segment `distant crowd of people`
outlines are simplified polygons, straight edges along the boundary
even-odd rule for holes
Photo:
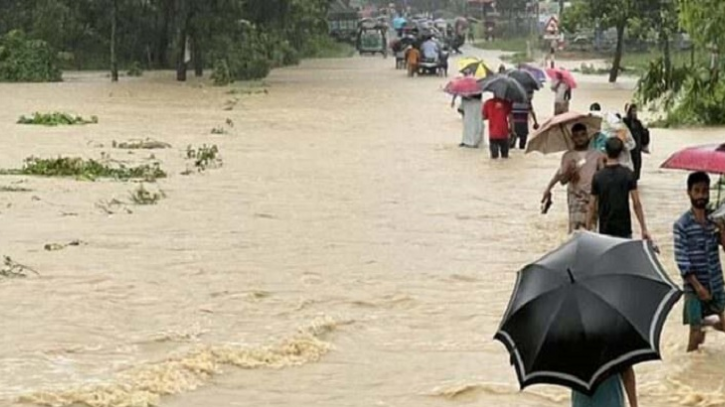
[[[625,105],[623,115],[618,113],[604,113],[597,102],[590,106],[590,115],[599,117],[612,131],[590,129],[583,121],[571,125],[571,149],[563,154],[560,164],[545,189],[541,201],[543,214],[552,206],[552,191],[557,184],[567,187],[568,231],[587,230],[610,236],[627,239],[633,239],[633,217],[639,225],[641,239],[651,241],[656,250],[647,222],[639,189],[642,174],[643,154],[649,153],[651,141],[650,132],[638,117],[638,106],[634,103]],[[705,339],[705,327],[725,332],[725,291],[719,249],[725,246],[725,224],[719,224],[709,216],[710,190],[711,180],[705,172],[696,172],[689,175],[686,187],[691,206],[673,225],[675,260],[682,276],[685,294],[683,322],[690,327],[687,352],[698,350]],[[531,127],[538,129],[539,123],[531,102],[534,94],[530,92],[526,103],[513,103],[495,97],[483,102],[481,95],[463,96],[459,110],[463,114],[464,126],[461,148],[477,148],[488,143],[491,159],[508,158],[510,148],[526,148]],[[574,391],[572,402],[574,407],[625,406],[625,396],[634,407],[638,405],[634,371],[630,366],[606,380],[591,397]],[[568,112],[572,91],[563,80],[554,80],[551,89],[555,94],[554,116]],[[488,139],[483,137],[484,122],[488,122]],[[455,96],[451,106],[455,106]]]

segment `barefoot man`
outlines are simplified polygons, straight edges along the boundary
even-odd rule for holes
[[[696,351],[705,339],[704,326],[709,325],[723,332],[725,301],[725,295],[723,287],[723,275],[719,255],[719,246],[725,244],[725,228],[720,228],[709,218],[707,208],[709,201],[710,179],[705,172],[694,172],[688,178],[687,185],[691,208],[676,221],[673,229],[674,237],[675,259],[684,281],[685,294],[684,323],[691,326],[687,352]],[[717,316],[713,322],[708,316]]]
[[[542,199],[542,204],[546,205],[551,202],[553,187],[558,183],[567,186],[567,199],[569,214],[569,233],[586,227],[591,191],[592,180],[595,174],[603,165],[603,155],[598,151],[590,146],[587,128],[583,123],[577,123],[572,128],[572,138],[574,149],[565,153],[562,158],[561,165],[548,185]]]

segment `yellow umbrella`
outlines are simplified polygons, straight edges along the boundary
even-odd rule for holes
[[[493,73],[487,66],[484,61],[476,58],[468,57],[464,57],[459,60],[458,63],[459,72],[466,74],[470,74],[474,75],[478,79],[482,79]]]

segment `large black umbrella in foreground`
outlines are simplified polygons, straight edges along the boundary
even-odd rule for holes
[[[510,353],[522,388],[539,383],[564,385],[589,395],[593,394],[599,384],[619,369],[640,362],[660,359],[659,341],[662,328],[668,314],[681,295],[681,291],[669,278],[659,262],[649,242],[614,238],[581,231],[558,249],[520,271],[513,294],[499,330],[494,337],[505,345]]]

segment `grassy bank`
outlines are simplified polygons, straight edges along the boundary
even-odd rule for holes
[[[634,52],[629,53],[625,52],[622,59],[623,74],[639,76],[646,72],[651,62],[663,56],[662,52],[658,50],[649,50],[651,51],[638,53]],[[559,60],[599,60],[603,59],[610,68],[614,56],[610,53],[578,52],[563,52],[556,55]],[[692,56],[690,51],[672,51],[671,56],[673,66],[682,66],[690,64]],[[578,70],[584,73],[594,75],[598,74],[605,75],[609,74],[609,68],[604,69],[590,69],[583,66]],[[702,52],[696,52],[695,57],[696,64],[709,65],[709,54]]]
[[[511,64],[517,65],[523,63],[532,62],[534,59],[528,55],[527,38],[515,38],[511,39],[498,39],[490,42],[484,41],[477,41],[473,43],[473,46],[480,49],[503,51],[512,54],[505,54],[498,56],[501,60]]]
[[[317,59],[326,58],[344,58],[351,57],[355,54],[355,49],[351,44],[339,42],[328,36],[321,36],[310,42],[309,45],[303,50],[302,54],[303,58]]]
[[[473,46],[480,49],[506,51],[504,52],[527,53],[527,38],[515,38],[513,39],[498,39],[490,42],[481,40],[473,42]]]

